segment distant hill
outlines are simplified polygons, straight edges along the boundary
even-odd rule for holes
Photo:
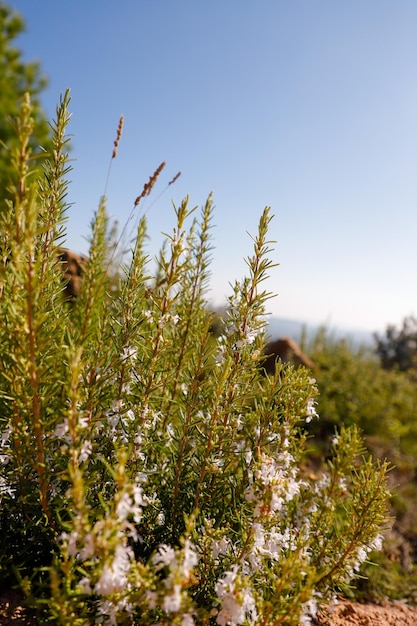
[[[268,320],[268,325],[267,334],[273,339],[280,337],[287,336],[298,342],[304,332],[308,338],[313,338],[317,332],[323,325],[316,325],[296,320],[271,316]],[[374,342],[372,332],[368,331],[336,328],[329,327],[328,331],[331,336],[342,339],[343,338],[351,342],[355,345],[368,345],[372,346]]]

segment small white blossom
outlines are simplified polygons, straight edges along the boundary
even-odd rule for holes
[[[124,492],[120,498],[117,504],[116,509],[116,514],[120,522],[126,520],[131,511],[131,499],[129,493]]]
[[[65,532],[61,532],[60,539],[65,545],[66,543],[67,552],[70,557],[75,557],[78,553],[77,545],[78,537],[78,533],[75,529],[69,534]]]
[[[173,586],[173,593],[169,595],[165,596],[163,603],[163,607],[166,612],[177,612],[181,607],[181,585],[177,584]]]
[[[313,418],[319,419],[319,415],[316,409],[317,401],[316,401],[312,398],[310,398],[307,402],[307,407],[306,411],[307,415],[306,420],[307,423],[310,423]]]
[[[155,566],[157,571],[161,569],[166,566],[170,566],[175,559],[175,551],[172,547],[165,544],[161,544],[158,548],[158,552],[154,555],[152,561]]]
[[[215,590],[216,594],[220,601],[221,607],[215,619],[220,626],[237,626],[244,623],[253,624],[257,618],[257,613],[254,599],[251,592],[248,588],[241,588],[237,589],[237,566],[235,565],[216,583]]]
[[[88,416],[84,415],[85,416],[79,416],[78,425],[81,428],[87,428],[87,427],[89,424],[89,420]]]
[[[92,592],[91,582],[90,578],[86,577],[84,577],[79,581],[78,585],[80,588],[82,593],[87,594],[91,594]]]
[[[253,457],[253,453],[252,449],[248,448],[245,452],[244,454],[244,458],[247,465],[250,465],[252,461]]]
[[[15,491],[7,481],[4,477],[0,477],[0,496],[7,494],[7,495],[12,496],[14,495]]]
[[[213,558],[216,559],[221,555],[226,553],[229,547],[229,540],[224,536],[218,541],[213,540],[211,545]]]
[[[54,436],[59,439],[63,439],[67,443],[71,443],[72,439],[69,433],[69,428],[68,419],[66,418],[65,417],[64,421],[56,426],[54,432]]]
[[[382,534],[378,534],[369,545],[369,550],[371,551],[375,550],[378,551],[382,550],[383,542],[383,538]]]
[[[198,557],[194,547],[190,540],[186,539],[184,546],[184,557],[182,565],[182,572],[186,580],[190,575],[192,570],[198,562]]]
[[[81,447],[81,448],[79,456],[79,460],[81,463],[87,460],[91,454],[92,452],[92,443],[89,441],[84,441]]]
[[[12,433],[12,428],[13,427],[9,426],[2,432],[1,437],[1,441],[2,445],[8,445],[10,442],[10,437]]]
[[[300,617],[300,625],[305,626],[309,626],[313,623],[312,620],[316,616],[318,609],[318,604],[315,599],[311,599],[303,605],[303,611]]]
[[[169,439],[174,439],[175,433],[173,425],[170,423],[171,424],[167,424],[166,431],[167,434]]]
[[[88,532],[84,538],[84,544],[79,554],[80,559],[83,561],[93,556],[95,551],[95,537],[93,532]]]
[[[101,619],[99,623],[102,623],[106,626],[117,626],[117,616],[116,607],[113,602],[102,598],[99,602],[99,614],[105,617],[105,620],[102,622]]]
[[[106,564],[104,566],[100,578],[95,586],[95,592],[101,595],[109,595],[125,590],[127,583],[127,576],[130,566],[130,560],[132,555],[132,551],[130,547],[120,544],[116,547],[116,551],[114,559],[110,566]]]
[[[122,353],[121,358],[124,362],[126,360],[133,361],[136,359],[137,355],[137,349],[131,346],[124,346]]]

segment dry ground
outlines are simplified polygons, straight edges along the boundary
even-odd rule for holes
[[[338,605],[334,607],[333,611],[325,615],[320,615],[316,621],[317,626],[417,626],[417,607],[412,607],[400,602],[393,602],[382,605],[370,604],[361,604],[348,601],[341,601]]]

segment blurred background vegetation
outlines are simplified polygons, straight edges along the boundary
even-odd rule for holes
[[[374,345],[358,346],[348,340],[334,337],[324,328],[320,329],[313,339],[305,340],[303,348],[316,364],[314,372],[320,394],[318,401],[319,420],[312,423],[311,460],[313,466],[318,472],[321,459],[327,455],[335,429],[345,425],[356,424],[362,430],[368,450],[375,457],[389,460],[392,465],[390,475],[392,528],[386,531],[384,553],[375,557],[378,567],[368,565],[362,572],[369,578],[363,580],[356,594],[365,599],[404,598],[417,603],[417,480],[416,473],[417,451],[417,320],[412,317],[406,317],[400,329],[390,325],[382,335],[374,334]]]
[[[10,156],[11,148],[17,140],[14,126],[22,98],[26,92],[30,93],[33,109],[34,125],[32,143],[33,154],[41,157],[44,151],[50,147],[50,135],[48,123],[40,102],[41,94],[47,85],[47,78],[42,72],[39,62],[25,62],[19,49],[16,45],[16,40],[25,28],[24,19],[7,4],[0,2],[0,146],[0,198],[3,199],[13,176],[13,170]]]

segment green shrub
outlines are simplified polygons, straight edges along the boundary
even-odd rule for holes
[[[158,259],[156,274],[152,278],[145,249],[146,221],[140,218],[132,258],[116,291],[106,290],[108,255],[107,217],[103,198],[93,222],[89,258],[81,294],[72,307],[62,298],[62,277],[56,253],[64,235],[67,158],[65,152],[68,94],[58,108],[54,127],[55,145],[46,173],[34,171],[27,148],[30,131],[30,102],[24,101],[18,126],[20,143],[14,162],[20,182],[2,217],[0,393],[2,438],[0,574],[4,586],[19,583],[45,623],[72,624],[220,624],[308,624],[318,602],[328,602],[334,592],[350,582],[371,550],[379,547],[388,494],[385,485],[386,466],[363,456],[363,444],[356,428],[342,428],[334,438],[327,470],[315,480],[302,473],[309,424],[315,417],[316,387],[306,371],[278,365],[275,375],[267,378],[260,373],[265,322],[264,302],[271,296],[261,288],[269,270],[267,230],[271,218],[268,208],[262,213],[248,264],[248,277],[234,284],[223,332],[217,339],[210,334],[212,319],[205,302],[209,271],[212,206],[210,197],[197,217],[186,199],[175,209],[176,225]]]
[[[332,434],[336,426],[358,425],[367,437],[377,437],[399,453],[393,461],[398,465],[413,463],[417,453],[417,423],[414,417],[417,411],[417,393],[414,381],[401,371],[383,369],[379,360],[371,348],[362,346],[355,348],[345,340],[333,339],[324,328],[318,332],[308,350],[317,366],[315,374],[320,393],[319,405],[320,421],[315,425],[322,439]]]
[[[350,595],[374,600],[407,598],[415,603],[417,596],[417,523],[417,490],[415,473],[417,453],[417,427],[415,417],[417,410],[417,392],[413,378],[409,372],[385,369],[370,347],[355,347],[344,340],[334,338],[323,328],[317,334],[309,348],[309,352],[317,365],[315,375],[320,393],[318,407],[321,419],[314,423],[311,430],[316,436],[311,442],[311,455],[317,464],[328,452],[335,428],[354,425],[361,429],[368,449],[377,458],[386,459],[390,462],[392,469],[389,474],[389,484],[392,491],[390,514],[392,518],[392,527],[384,534],[383,551],[375,559],[379,567],[365,567],[360,570],[366,577]]]

